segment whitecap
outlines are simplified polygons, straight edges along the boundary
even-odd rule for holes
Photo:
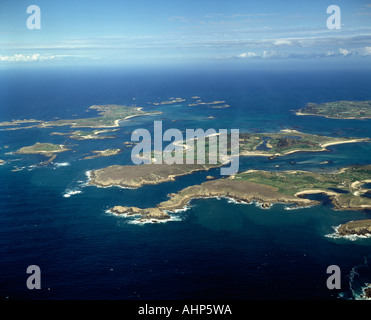
[[[313,207],[315,205],[302,206],[294,205],[292,206],[286,206],[285,205],[284,210],[292,210],[305,209]]]
[[[233,198],[226,198],[229,200],[226,202],[236,204],[251,204],[247,202],[245,202],[247,201],[237,200]]]
[[[53,164],[57,167],[61,167],[68,166],[71,164],[68,162],[64,162],[60,163],[55,163]]]
[[[72,196],[73,195],[82,193],[82,191],[80,190],[66,190],[66,191],[63,195],[63,197],[67,198]]]
[[[91,178],[91,172],[92,171],[88,170],[85,172],[86,177],[87,175],[88,180],[92,179]]]
[[[106,189],[107,188],[111,188],[115,187],[123,189],[128,189],[133,190],[138,188],[131,187],[127,187],[119,185],[114,185],[104,186],[96,185],[94,184],[93,186],[98,188],[102,188]],[[87,185],[89,182],[89,181],[85,184]]]
[[[183,208],[171,210],[165,210],[165,212],[170,213],[179,213],[184,212],[190,209],[192,207],[188,206],[184,206]]]
[[[26,167],[23,166],[23,167],[14,166],[12,170],[12,172],[15,172],[24,170]]]

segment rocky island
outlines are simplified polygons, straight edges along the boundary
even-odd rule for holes
[[[93,151],[91,152],[95,154],[93,155],[87,156],[83,158],[83,160],[92,159],[94,159],[100,157],[104,157],[111,156],[119,154],[122,150],[123,149],[107,149],[105,150],[99,150]]]
[[[17,154],[39,154],[50,158],[46,161],[42,164],[46,164],[52,161],[56,158],[57,154],[63,152],[70,150],[63,145],[48,143],[40,143],[38,142],[31,146],[22,147],[15,152]]]
[[[22,124],[39,123],[43,121],[39,120],[33,119],[24,119],[18,120],[14,119],[11,121],[5,121],[0,123],[0,126],[20,126],[18,125]]]
[[[52,132],[51,135],[68,135],[70,139],[79,140],[97,140],[115,138],[115,136],[100,135],[102,134],[100,133],[114,132],[120,129],[107,129],[105,130],[94,130],[90,131],[78,130],[71,132],[68,133]]]
[[[255,201],[261,203],[262,208],[269,208],[272,203],[286,203],[297,207],[317,205],[319,201],[307,199],[305,195],[319,193],[328,195],[337,210],[360,210],[371,209],[371,198],[361,196],[359,182],[366,183],[371,177],[371,165],[345,168],[334,173],[323,173],[304,171],[291,171],[275,172],[256,170],[249,170],[224,179],[219,179],[207,181],[201,184],[188,187],[176,193],[169,194],[169,200],[160,203],[154,208],[147,208],[143,209],[118,206],[113,207],[110,211],[117,214],[140,215],[142,219],[153,218],[152,211],[156,214],[157,218],[168,219],[171,211],[182,209],[193,199],[215,197],[225,197],[249,203]]]
[[[167,105],[173,104],[180,103],[185,101],[185,99],[181,98],[177,97],[179,98],[170,97],[172,98],[169,98],[169,100],[167,100],[159,102],[150,102],[150,104],[152,104],[156,106]]]
[[[193,102],[188,104],[188,106],[192,107],[195,106],[209,106],[212,108],[228,108],[231,106],[225,103],[227,102],[223,100],[218,101],[206,102],[202,101],[199,97],[195,97],[198,98],[197,100]]]
[[[371,101],[343,101],[337,101],[324,103],[320,104],[312,103],[308,103],[306,107],[296,111],[296,114],[300,116],[310,115],[315,116],[321,116],[329,118],[338,119],[371,119]]]

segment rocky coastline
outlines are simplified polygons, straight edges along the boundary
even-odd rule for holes
[[[279,193],[273,188],[269,186],[265,186],[246,181],[234,181],[231,179],[220,179],[207,181],[201,184],[188,187],[176,193],[169,194],[169,199],[160,203],[155,207],[142,209],[135,207],[130,207],[116,206],[110,209],[111,212],[117,214],[124,214],[130,216],[139,215],[141,221],[151,219],[170,219],[169,212],[174,212],[185,207],[193,200],[197,199],[223,197],[232,199],[237,202],[247,203],[249,204],[255,201],[259,203],[262,209],[269,209],[273,203],[280,203],[293,204],[297,206],[308,206],[318,204],[318,202],[312,200],[290,197]]]
[[[341,225],[337,230],[338,235],[343,236],[357,235],[360,236],[371,236],[371,219],[365,219],[367,220],[363,220],[351,221]]]

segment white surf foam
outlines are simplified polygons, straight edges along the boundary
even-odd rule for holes
[[[141,214],[137,213],[139,214],[135,214],[121,213],[119,214],[114,212],[109,209],[108,209],[104,211],[106,212],[104,213],[108,214],[113,215],[117,217],[119,217],[128,218],[141,216]]]
[[[165,212],[170,213],[179,213],[184,212],[190,209],[191,207],[192,206],[187,206],[187,205],[183,207],[183,208],[171,210],[165,210]]]
[[[63,197],[67,198],[72,196],[73,195],[82,193],[82,191],[80,190],[71,190],[67,189],[63,195]]]
[[[337,225],[339,226],[333,226],[333,228],[335,231],[336,232],[325,235],[325,237],[336,239],[346,239],[351,241],[355,241],[361,239],[366,239],[371,238],[371,234],[361,235],[341,235],[338,233],[338,229],[339,229],[341,225]]]
[[[238,200],[237,200],[233,198],[228,198],[227,196],[228,201],[227,201],[228,203],[239,204],[251,204],[247,202],[246,201]]]
[[[55,163],[53,164],[57,167],[63,167],[68,166],[71,164],[68,162],[64,162],[60,163]]]
[[[286,206],[285,205],[284,210],[292,210],[305,209],[313,207],[315,205],[302,206],[298,206],[295,205],[291,206]]]
[[[129,219],[128,224],[140,225],[151,224],[164,223],[176,221],[182,221],[182,219],[180,217],[176,216],[170,216],[170,218],[168,219],[153,219],[155,218],[147,219],[140,220],[138,219],[130,220]]]

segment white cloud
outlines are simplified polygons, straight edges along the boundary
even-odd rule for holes
[[[274,40],[273,45],[278,46],[288,45],[292,45],[292,41],[285,39],[280,39],[275,41]]]
[[[271,51],[263,51],[262,55],[261,56],[262,59],[281,58],[285,58],[289,57],[289,54],[285,53],[278,52],[274,50],[269,50]]]
[[[336,55],[334,51],[329,50],[325,55],[328,56],[332,56]]]
[[[285,52],[273,50],[265,50],[261,52],[247,52],[237,55],[233,57],[224,57],[227,58],[245,58],[268,59],[281,59],[294,58],[305,59],[318,58],[341,57],[346,57],[351,56],[358,57],[367,56],[371,56],[371,46],[367,46],[362,48],[357,48],[348,49],[340,48],[332,50],[325,51],[303,52]]]
[[[259,56],[254,52],[245,52],[247,53],[243,53],[237,56],[240,58],[253,58]]]
[[[54,60],[60,56],[54,55],[41,55],[37,53],[38,54],[30,54],[26,55],[22,54],[15,54],[11,56],[6,56],[0,55],[0,61],[5,62],[32,62],[45,61],[49,61]]]
[[[367,56],[371,55],[371,46],[367,46],[359,50],[359,54],[363,56]]]
[[[30,63],[41,62],[54,61],[58,60],[74,58],[77,59],[81,58],[85,58],[85,56],[60,54],[53,55],[51,54],[44,54],[34,53],[32,54],[22,54],[4,55],[0,55],[0,62],[17,63]]]
[[[348,55],[352,54],[352,52],[346,49],[339,48],[339,53],[344,56],[348,56]]]

